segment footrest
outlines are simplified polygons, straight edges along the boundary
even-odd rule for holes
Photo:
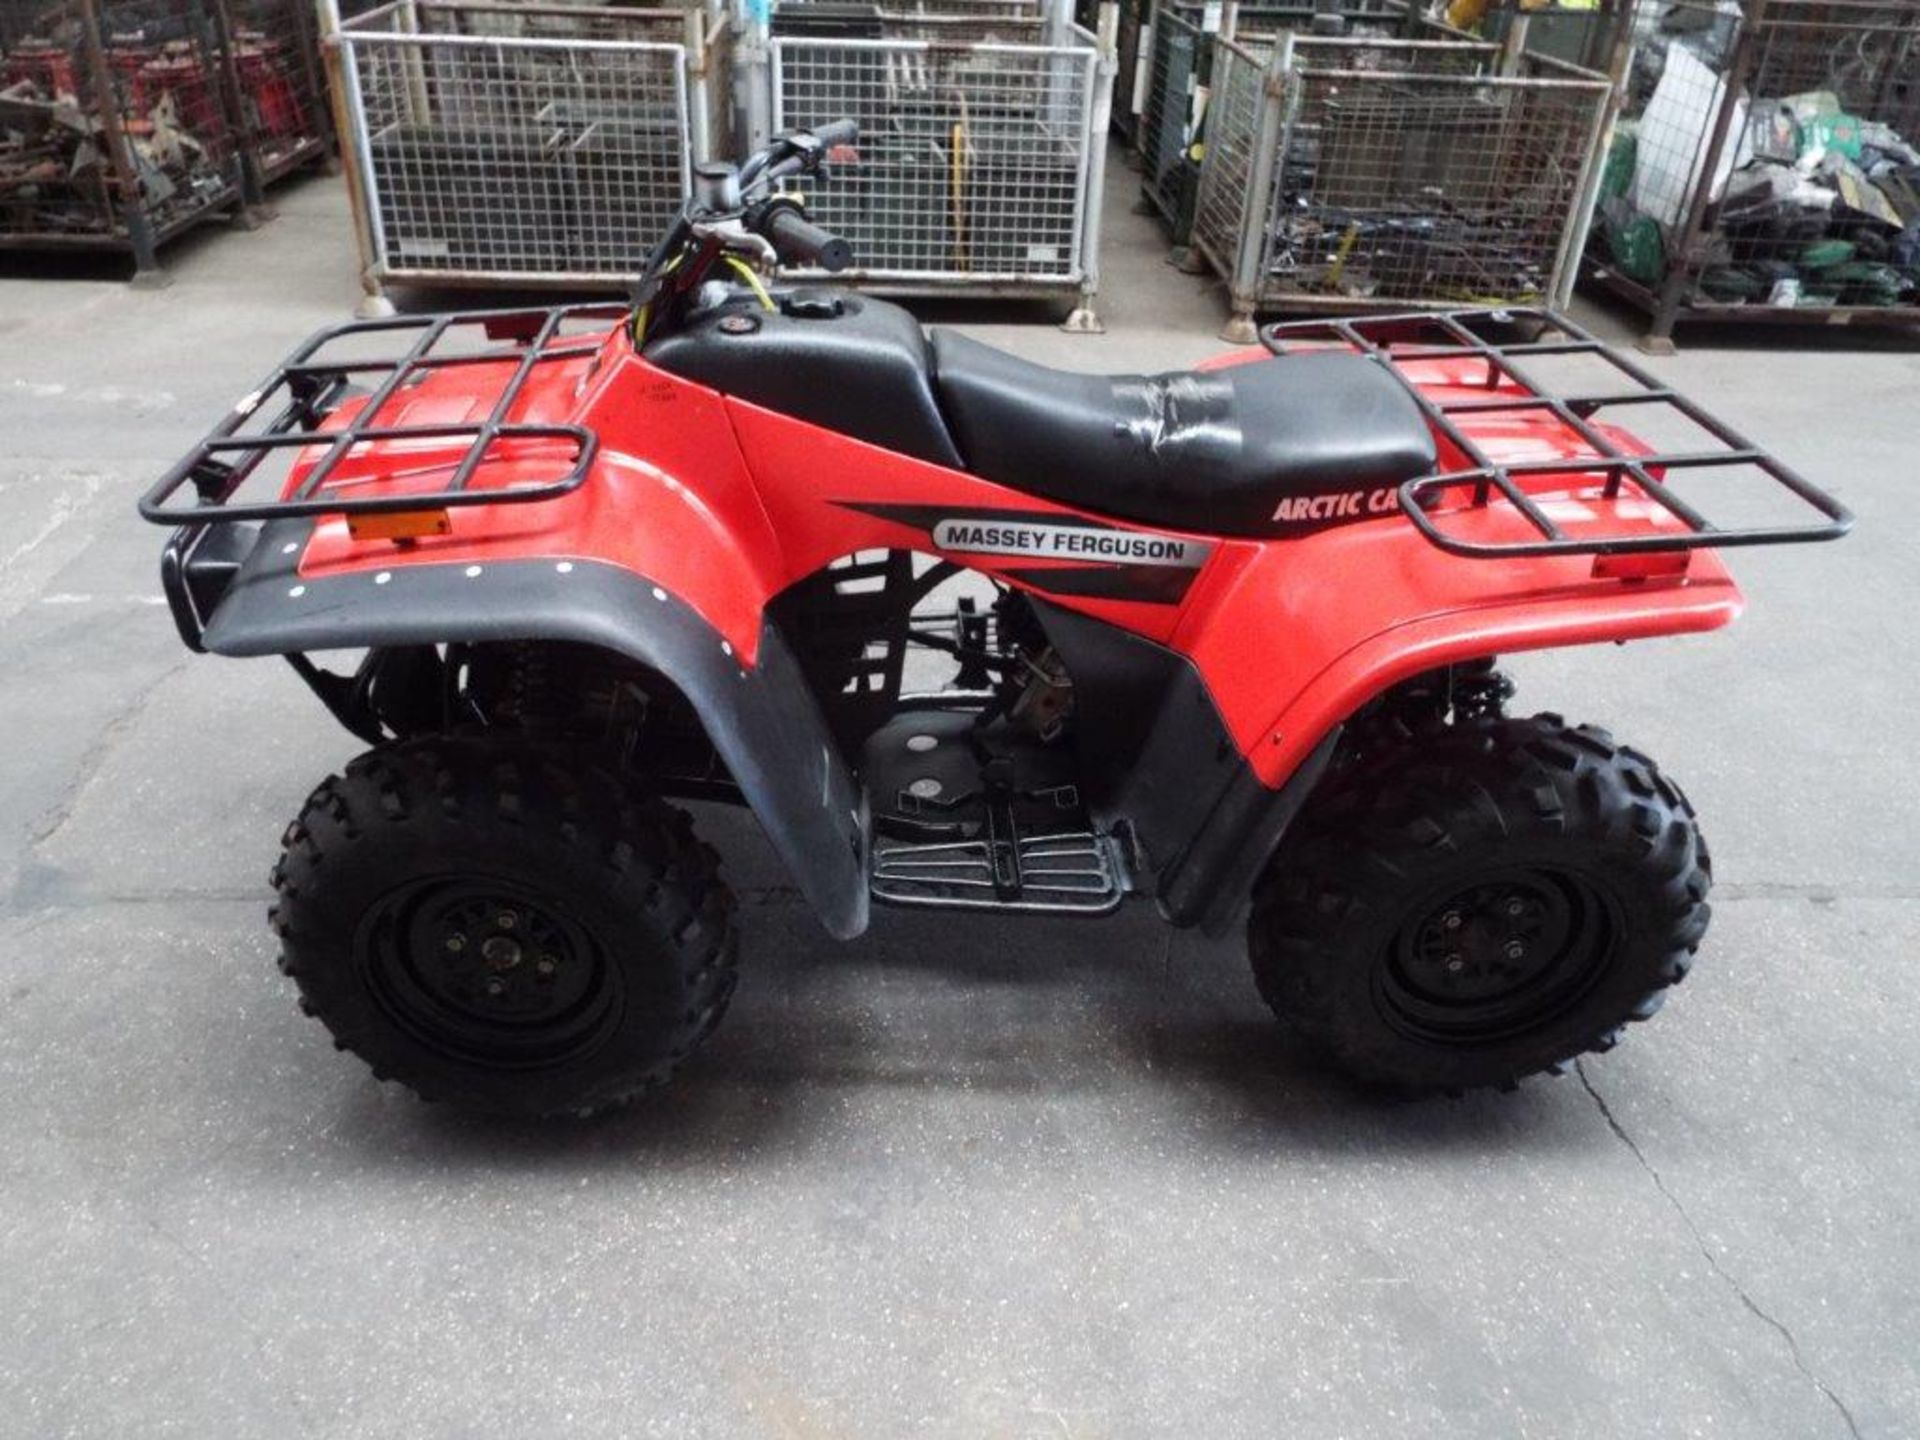
[[[1100,914],[1116,909],[1126,891],[1125,870],[1117,847],[1109,836],[1084,831],[1004,840],[982,839],[881,849],[874,852],[871,891],[877,902],[902,906],[1049,913]]]

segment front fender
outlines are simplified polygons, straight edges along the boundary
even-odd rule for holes
[[[387,570],[358,570],[302,577],[297,565],[311,522],[285,521],[269,524],[205,625],[205,649],[232,657],[411,645],[557,639],[604,647],[657,671],[681,689],[793,878],[830,933],[844,939],[862,933],[868,921],[865,799],[837,750],[797,663],[774,623],[764,619],[751,663],[691,606],[647,577],[601,561],[521,558],[481,563],[404,563]]]

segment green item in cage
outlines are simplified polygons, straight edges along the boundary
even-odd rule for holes
[[[1829,239],[1815,242],[1804,249],[1799,258],[1800,264],[1809,270],[1824,271],[1852,260],[1856,253],[1856,245],[1844,240]]]
[[[1637,162],[1637,138],[1632,132],[1619,132],[1614,136],[1604,164],[1599,187],[1599,196],[1602,202],[1626,195],[1631,186]]]
[[[1698,289],[1708,299],[1723,303],[1740,303],[1758,299],[1768,289],[1760,279],[1748,271],[1733,266],[1716,266],[1706,270],[1699,276]]]
[[[1838,153],[1852,160],[1858,160],[1862,152],[1862,122],[1856,117],[1843,113],[1816,117],[1802,128],[1803,152],[1816,148]]]
[[[1636,215],[1622,223],[1608,225],[1607,242],[1616,266],[1622,275],[1643,285],[1653,285],[1661,279],[1666,269],[1663,238],[1658,224],[1648,216]]]
[[[1892,266],[1871,262],[1851,261],[1834,267],[1822,276],[1823,283],[1839,284],[1843,303],[1888,307],[1897,304],[1906,285],[1900,273]]]

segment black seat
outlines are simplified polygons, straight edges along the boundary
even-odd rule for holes
[[[1401,383],[1375,363],[1351,353],[1306,354],[1249,362],[1209,372],[1111,376],[1082,375],[1033,364],[950,331],[934,330],[932,340],[937,396],[969,470],[1001,484],[1099,513],[1190,530],[1233,535],[1266,535],[1292,528],[1292,518],[1275,515],[1284,500],[1389,487],[1431,471],[1437,458],[1431,430]]]

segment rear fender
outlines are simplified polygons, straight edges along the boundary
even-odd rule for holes
[[[297,562],[312,529],[310,521],[269,523],[205,625],[204,648],[225,656],[302,655],[314,651],[516,640],[570,641],[598,646],[646,665],[680,687],[788,870],[830,933],[845,939],[864,931],[868,918],[865,799],[834,745],[798,664],[774,623],[762,618],[750,657],[683,599],[645,575],[605,561],[508,558],[479,563],[416,561],[380,571],[364,569],[302,575]]]
[[[1430,544],[1399,515],[1328,529],[1300,539],[1227,546],[1172,642],[1197,665],[1237,747],[1267,786],[1280,787],[1336,727],[1385,689],[1425,671],[1499,654],[1709,631],[1738,617],[1744,597],[1715,552],[1691,551],[1684,575],[1622,579],[1597,573],[1591,555],[1480,559],[1457,558]]]

